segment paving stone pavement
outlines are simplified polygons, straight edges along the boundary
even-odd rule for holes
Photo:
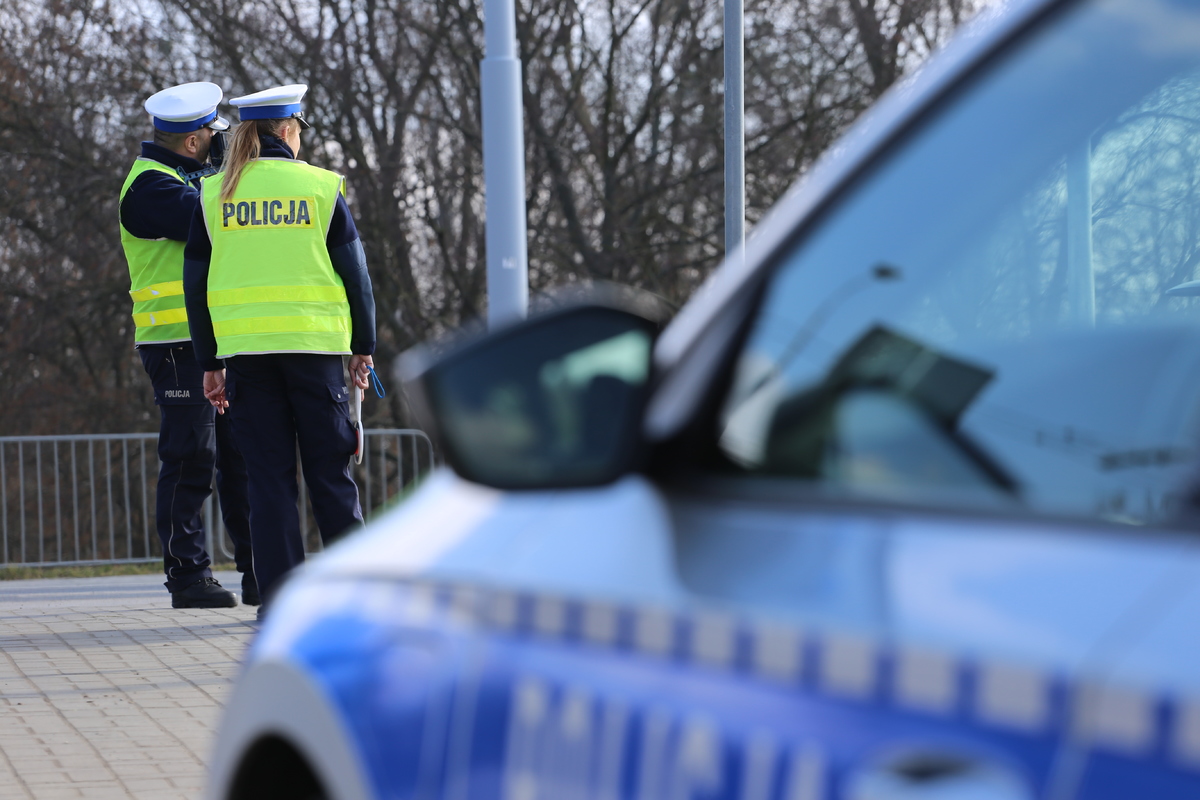
[[[222,705],[238,669],[241,656],[255,631],[254,608],[173,611],[160,575],[97,578],[0,581],[0,800],[57,800],[61,798],[199,799],[202,795],[205,768]],[[238,573],[217,573],[222,584],[238,592]]]

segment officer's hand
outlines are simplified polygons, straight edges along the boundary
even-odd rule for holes
[[[204,395],[217,410],[217,413],[222,414],[229,404],[225,396],[225,370],[205,371],[203,379],[203,387]]]
[[[371,355],[352,355],[349,360],[349,365],[348,370],[351,378],[355,385],[364,390],[368,388],[369,384],[369,371],[368,367],[373,367],[373,360]]]

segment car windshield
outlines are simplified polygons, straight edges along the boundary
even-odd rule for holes
[[[1069,4],[957,91],[857,183],[775,268],[740,359],[722,418],[721,449],[734,469],[757,476],[802,480],[821,491],[893,497],[930,504],[985,504],[1136,523],[1163,521],[1175,514],[1195,472],[1200,414],[1200,9],[1175,0],[1098,0]]]

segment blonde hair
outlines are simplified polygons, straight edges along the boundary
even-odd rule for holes
[[[234,133],[221,171],[224,175],[219,196],[222,202],[227,202],[232,198],[244,170],[250,162],[259,158],[261,151],[260,136],[271,135],[285,140],[290,124],[299,124],[290,118],[249,120],[241,122]]]

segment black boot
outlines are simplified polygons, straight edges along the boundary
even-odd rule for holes
[[[253,575],[243,574],[241,580],[242,596],[241,601],[243,605],[250,606],[257,606],[261,605],[261,598],[258,589],[257,583]]]
[[[178,591],[172,593],[172,608],[225,608],[234,607],[238,605],[237,595],[221,587],[216,579],[209,577],[201,579]]]

